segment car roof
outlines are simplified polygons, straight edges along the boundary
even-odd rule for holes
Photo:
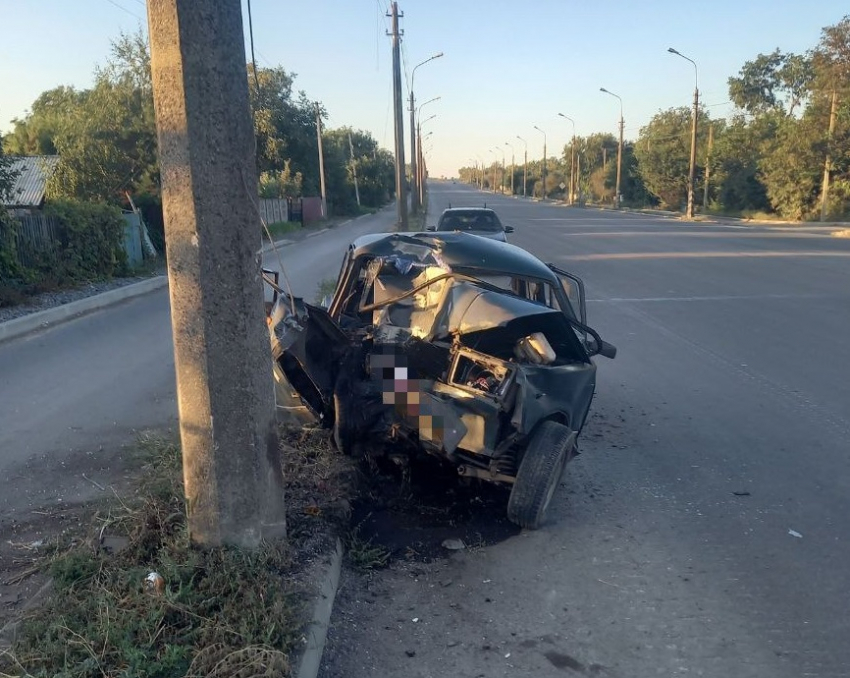
[[[495,212],[492,208],[484,207],[473,206],[471,207],[452,207],[445,209],[442,213],[443,215],[448,214],[454,213],[473,212],[485,212],[495,214]]]
[[[378,233],[361,236],[351,243],[350,248],[355,257],[366,255],[376,256],[405,255],[404,251],[417,246],[431,249],[452,269],[463,269],[554,281],[556,277],[552,270],[542,261],[525,250],[512,244],[464,232],[415,232],[411,233]]]

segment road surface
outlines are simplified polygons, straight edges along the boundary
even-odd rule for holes
[[[673,219],[559,206],[486,194],[457,183],[431,182],[431,224],[443,207],[488,203],[516,230],[511,241],[585,278],[591,325],[620,350],[614,362],[599,358],[599,392],[580,445],[583,454],[569,465],[547,526],[431,565],[397,566],[367,581],[349,575],[340,595],[322,674],[323,678],[594,675],[630,678],[681,676],[785,678],[850,676],[850,341],[850,240],[834,238],[821,228],[774,228],[681,222]]]
[[[60,501],[67,503],[82,500],[101,493],[94,483],[105,485],[120,477],[127,464],[127,446],[134,444],[141,430],[175,425],[177,416],[173,352],[168,291],[164,289],[0,345],[0,484],[0,525],[34,508]],[[314,301],[320,281],[337,276],[346,244],[359,235],[380,230],[393,230],[396,214],[393,205],[372,216],[366,216],[278,250],[295,294]],[[266,254],[263,265],[275,269],[279,268],[276,254]]]

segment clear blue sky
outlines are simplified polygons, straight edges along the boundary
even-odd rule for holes
[[[816,45],[823,27],[839,22],[850,7],[837,0],[716,0],[702,4],[676,0],[614,0],[602,1],[550,0],[401,0],[404,63],[407,71],[439,50],[446,54],[417,70],[414,85],[417,105],[439,95],[442,99],[422,108],[422,118],[437,114],[423,129],[434,132],[427,143],[431,175],[451,175],[477,155],[489,163],[497,156],[487,150],[501,145],[510,163],[509,140],[521,159],[523,145],[515,136],[526,138],[530,158],[541,158],[543,136],[532,127],[537,125],[547,132],[549,155],[559,154],[572,129],[558,112],[574,118],[578,135],[599,131],[617,132],[618,100],[599,92],[601,85],[623,97],[626,138],[633,138],[657,110],[691,103],[694,67],[665,50],[671,46],[698,62],[701,97],[715,118],[730,114],[726,81],[749,59],[775,48],[800,53]],[[392,150],[391,41],[386,35],[388,0],[252,0],[255,48],[260,66],[280,65],[297,75],[295,86],[326,105],[332,127],[347,125],[370,131],[383,146]],[[145,0],[0,0],[0,131],[9,131],[11,118],[22,116],[41,91],[63,84],[84,88],[91,84],[93,68],[107,59],[112,38],[146,24]],[[247,38],[247,3],[242,3]],[[409,133],[405,102],[405,135]]]

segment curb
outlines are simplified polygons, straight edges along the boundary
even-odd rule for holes
[[[358,220],[366,217],[375,216],[377,213],[366,213],[339,223],[333,226],[326,227],[309,233],[302,238],[296,240],[292,239],[281,239],[265,245],[259,251],[260,254],[267,254],[280,248],[286,247],[311,238],[330,230],[344,226]]]
[[[151,292],[168,285],[168,278],[165,274],[144,281],[128,285],[99,294],[0,323],[0,343],[16,338],[40,329],[45,329],[62,323],[99,309]]]
[[[78,317],[134,297],[142,295],[168,285],[168,275],[160,275],[144,281],[128,285],[83,299],[33,313],[0,323],[0,343],[14,339],[38,330],[58,325]],[[303,238],[296,240],[281,239],[261,248],[258,254],[267,254],[276,250],[319,235],[331,229],[339,227],[365,217],[374,215],[367,213],[336,225],[311,232]]]
[[[327,636],[334,601],[339,585],[343,550],[341,542],[337,539],[335,549],[331,557],[331,561],[327,568],[322,579],[318,599],[315,605],[312,619],[305,634],[306,640],[306,647],[300,661],[298,669],[294,675],[298,678],[316,678],[320,667]]]

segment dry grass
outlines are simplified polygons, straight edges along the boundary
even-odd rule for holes
[[[209,678],[229,676],[289,676],[289,654],[300,640],[308,594],[300,568],[331,541],[332,533],[348,520],[343,506],[350,490],[347,460],[331,450],[321,433],[282,431],[289,535],[288,542],[266,543],[254,552],[231,548],[198,549],[191,544],[187,534],[180,451],[174,439],[148,436],[142,443],[147,460],[138,491],[131,499],[120,498],[94,513],[88,536],[58,547],[39,564],[54,580],[54,592],[47,604],[26,618],[12,651],[0,656],[0,676],[87,678],[122,676]],[[159,593],[144,584],[149,572],[158,572],[165,584]],[[120,544],[114,553],[104,549],[104,537]]]

